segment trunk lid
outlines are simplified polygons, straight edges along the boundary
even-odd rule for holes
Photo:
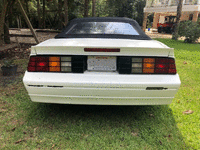
[[[142,40],[120,39],[102,39],[98,38],[92,39],[94,38],[78,38],[76,39],[50,39],[39,44],[35,46],[32,46],[32,54],[52,55],[94,55],[125,56],[160,56],[158,57],[174,56],[174,49],[169,47],[162,43],[158,41],[154,40]],[[85,53],[84,48],[120,48],[120,52],[86,52]]]

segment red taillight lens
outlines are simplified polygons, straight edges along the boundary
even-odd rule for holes
[[[31,56],[29,61],[27,70],[30,72],[70,72],[72,71],[71,66],[71,56],[65,56],[61,57],[55,56],[46,57],[42,56]]]
[[[27,70],[30,72],[36,72],[34,71],[41,72],[47,72],[49,70],[48,67],[48,57],[35,56],[31,56],[29,61]]]
[[[162,74],[176,74],[175,60],[172,58],[156,58],[156,59],[155,63],[156,61],[155,68],[155,73]]]

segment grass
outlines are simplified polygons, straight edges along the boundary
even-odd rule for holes
[[[12,82],[8,82],[0,87],[2,95],[0,98],[0,149],[74,149],[99,149],[146,149],[150,150],[171,149],[200,149],[200,120],[200,108],[199,101],[200,89],[199,85],[200,81],[199,77],[200,71],[200,44],[186,44],[181,41],[173,41],[169,39],[156,39],[171,47],[175,47],[175,52],[177,68],[181,81],[181,86],[172,104],[164,106],[97,106],[44,104],[31,102],[29,97],[21,82],[22,74]],[[25,69],[26,60],[19,60],[18,65],[23,64],[21,68]],[[181,112],[192,109],[194,113],[186,115]]]

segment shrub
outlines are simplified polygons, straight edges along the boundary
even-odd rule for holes
[[[186,42],[190,43],[194,43],[200,36],[200,26],[199,21],[195,22],[193,22],[189,20],[187,21],[181,22],[179,26],[179,30],[178,34],[180,37],[183,36],[186,38],[185,41]]]

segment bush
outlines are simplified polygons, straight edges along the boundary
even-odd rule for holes
[[[179,30],[178,34],[180,37],[183,36],[186,38],[185,41],[186,42],[191,43],[195,43],[193,42],[197,41],[200,36],[200,26],[199,21],[195,22],[193,22],[189,20],[187,21],[181,22],[179,26]]]

